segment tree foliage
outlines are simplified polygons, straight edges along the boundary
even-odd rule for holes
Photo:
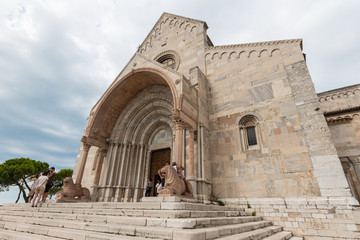
[[[59,191],[62,190],[63,184],[63,182],[64,178],[68,177],[72,177],[73,171],[72,169],[63,169],[58,172],[57,172],[55,176],[55,180],[53,182],[53,186],[49,191],[50,198],[54,195]]]
[[[10,186],[19,186],[19,194],[16,203],[19,199],[22,192],[22,194],[25,202],[29,201],[25,189],[30,190],[30,188],[26,181],[29,181],[39,173],[49,168],[49,164],[45,162],[38,161],[27,158],[13,158],[15,159],[10,159],[1,164],[0,165],[0,191],[7,191]]]

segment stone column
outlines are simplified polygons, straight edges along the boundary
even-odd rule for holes
[[[144,146],[145,145],[141,144],[139,146],[139,151],[137,159],[138,163],[137,169],[136,172],[136,178],[134,184],[135,189],[134,192],[134,201],[139,201],[139,190],[141,187],[142,181],[141,181],[143,165],[144,165],[143,156]]]
[[[100,174],[102,169],[102,165],[104,156],[104,150],[100,148],[99,151],[98,159],[97,159],[95,171],[95,175],[92,188],[93,188],[91,200],[94,201],[96,201],[98,189],[99,182],[100,178]]]
[[[104,150],[100,148],[99,151],[99,153],[96,166],[95,171],[95,175],[93,184],[97,186],[99,183],[100,176],[102,165],[104,153]]]
[[[89,150],[91,146],[92,145],[86,144],[88,143],[83,142],[83,153],[81,162],[80,167],[78,171],[75,184],[79,186],[81,186],[81,182],[82,180],[85,167]]]
[[[177,164],[182,163],[183,149],[183,130],[185,127],[185,126],[184,122],[180,119],[176,119],[175,121],[174,119],[175,127],[175,144],[174,155],[174,159]]]
[[[192,178],[194,177],[194,130],[192,129],[190,129],[189,134],[189,177]]]

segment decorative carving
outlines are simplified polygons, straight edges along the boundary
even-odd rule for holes
[[[198,20],[184,17],[171,14],[167,13],[164,13],[160,19],[162,19],[162,21],[158,21],[158,23],[154,25],[154,26],[144,41],[138,49],[138,52],[141,53],[145,52],[150,48],[147,46],[151,45],[152,39],[159,36],[165,25],[169,26],[169,28],[180,29],[184,31],[190,32],[194,32],[196,28],[196,25],[200,23],[205,25],[206,29],[207,27],[206,22]]]
[[[341,89],[337,89],[321,93],[318,94],[319,100],[319,102],[331,101],[333,100],[337,101],[339,97],[340,98],[345,98],[352,97],[355,95],[360,95],[360,85],[359,85],[354,87],[355,86],[346,87]]]
[[[159,192],[159,196],[171,196],[175,195],[180,196],[193,197],[193,193],[191,184],[185,179],[182,178],[175,170],[172,166],[164,166],[160,171],[161,176],[166,178],[165,179],[165,185]]]
[[[56,196],[56,199],[59,200],[88,200],[90,197],[90,191],[86,188],[80,186],[82,185],[75,185],[72,178],[70,177],[68,177],[64,179],[63,184],[63,190],[59,191]]]

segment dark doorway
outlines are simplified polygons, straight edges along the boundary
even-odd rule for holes
[[[169,148],[165,149],[164,149],[153,151],[151,155],[150,174],[150,176],[153,182],[153,188],[151,192],[151,196],[156,196],[156,191],[155,187],[158,179],[159,180],[160,180],[160,176],[158,174],[158,170],[165,166],[166,162],[170,162],[171,154],[171,149]]]

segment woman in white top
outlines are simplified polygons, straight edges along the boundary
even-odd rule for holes
[[[40,173],[38,173],[35,178],[34,177],[31,181],[33,182],[31,186],[31,191],[29,193],[29,197],[28,202],[31,203],[31,201],[35,193],[35,187],[39,177],[40,177]]]
[[[49,172],[45,171],[44,171],[40,177],[38,179],[35,186],[35,197],[33,199],[32,203],[32,207],[34,207],[34,204],[37,198],[37,201],[35,205],[36,208],[41,197],[45,190],[45,186],[47,182],[48,179],[47,174]]]
[[[160,190],[161,190],[162,186],[161,182],[159,181],[161,180],[157,180],[156,189],[156,195],[158,195]]]

